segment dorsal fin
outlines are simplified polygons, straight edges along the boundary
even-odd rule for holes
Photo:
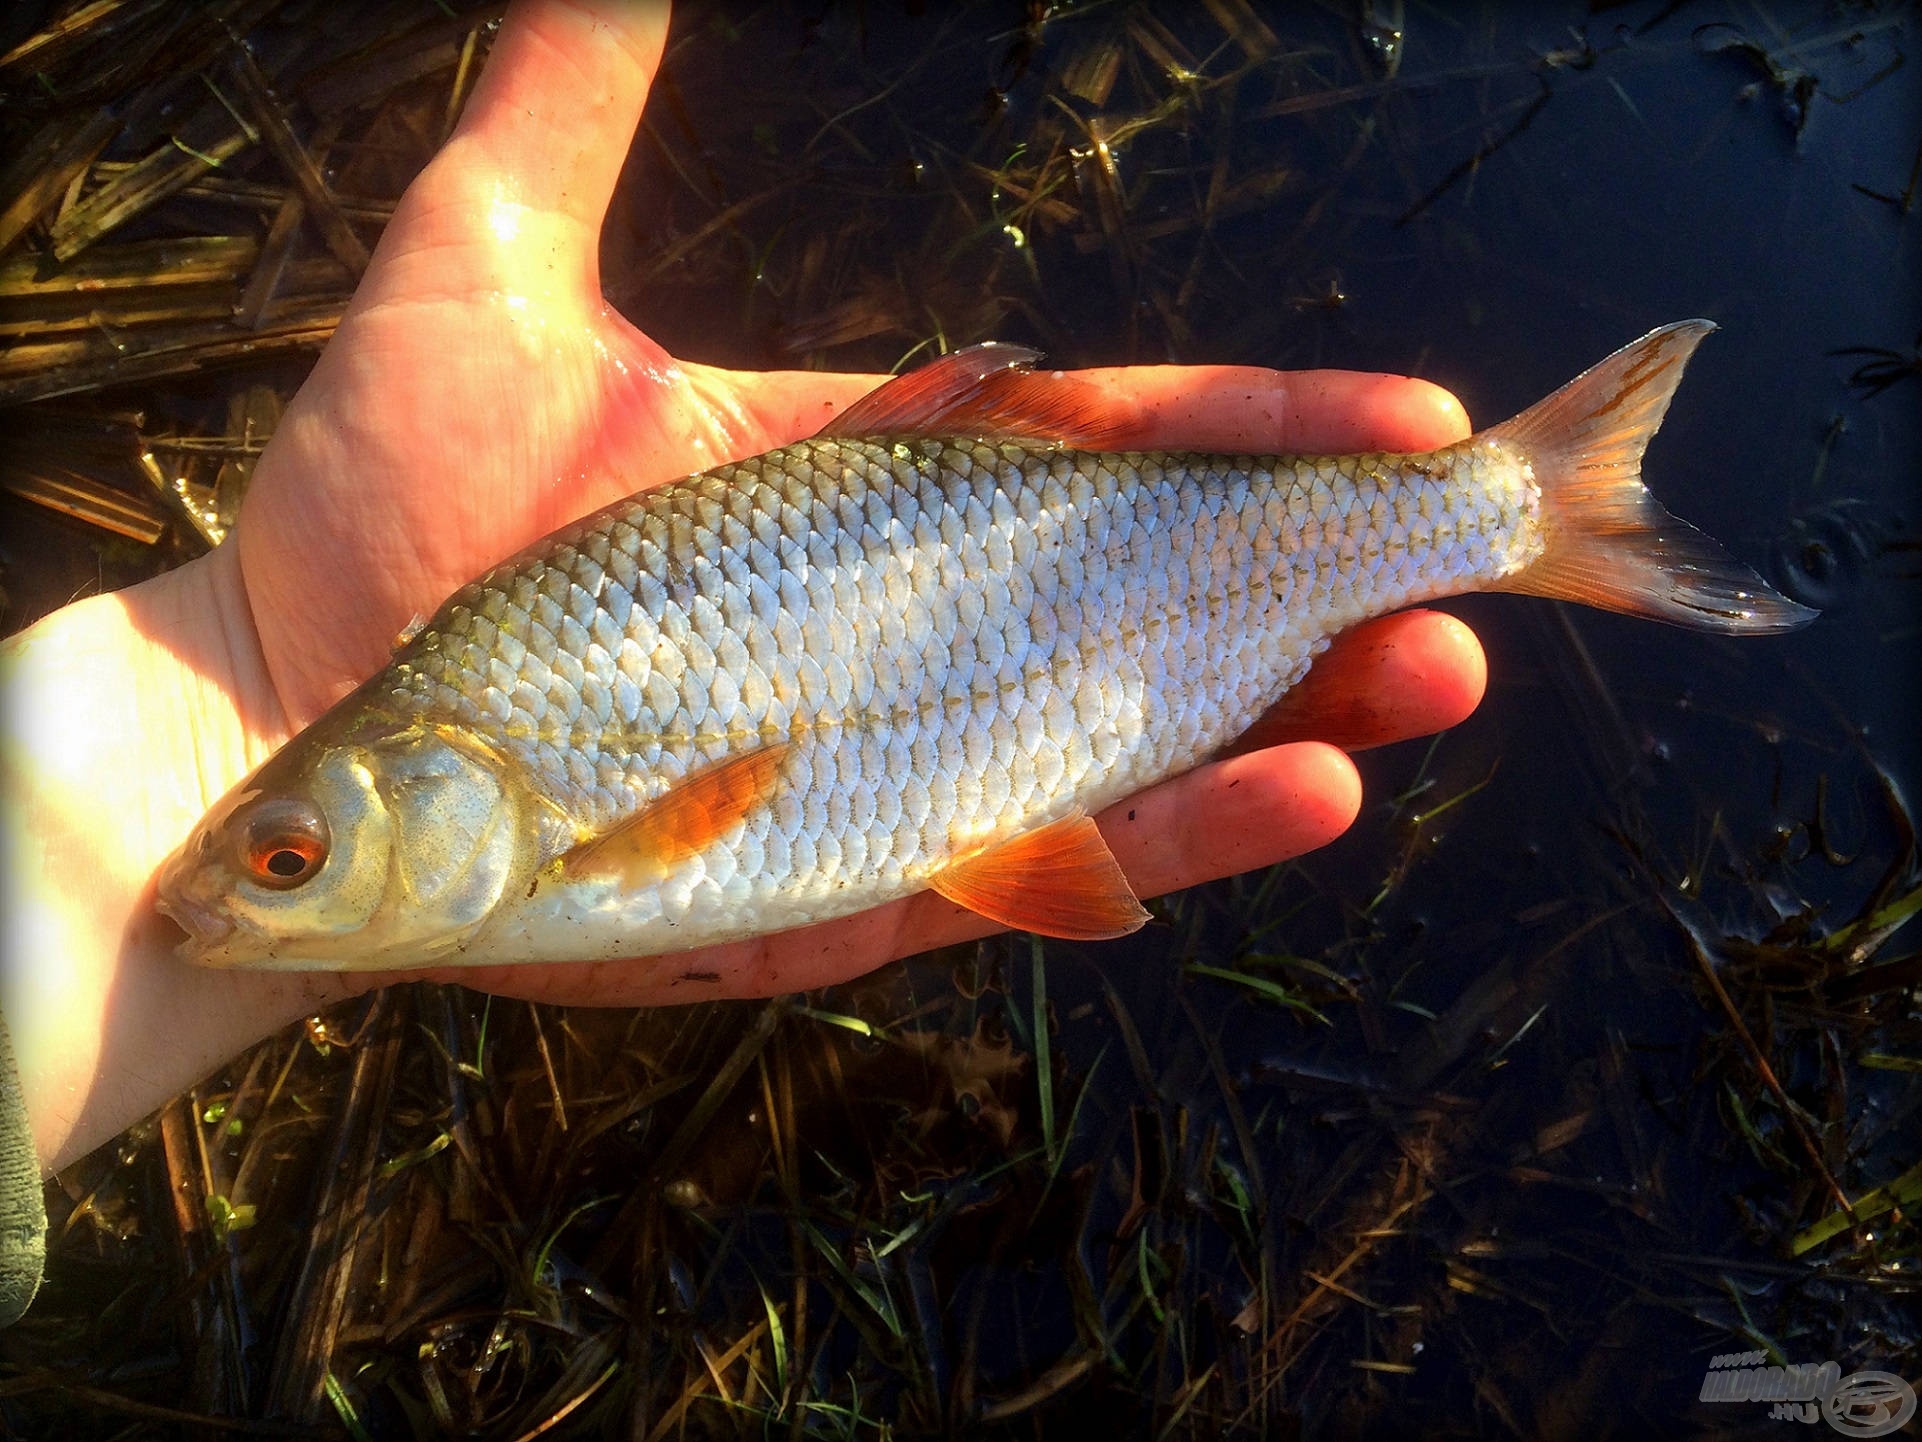
[[[1136,405],[1065,373],[1031,369],[1040,353],[1021,346],[990,342],[965,348],[883,383],[828,423],[816,437],[873,439],[894,436],[955,436],[990,441],[1012,440],[1073,449],[1113,449],[1140,427]]]
[[[757,747],[689,774],[628,818],[569,850],[559,860],[564,873],[570,876],[607,876],[637,887],[658,879],[711,844],[771,794],[790,743],[784,741]]]
[[[1007,927],[1071,940],[1104,940],[1131,933],[1149,919],[1095,823],[1085,813],[1079,812],[956,859],[929,881],[932,889],[948,899]]]

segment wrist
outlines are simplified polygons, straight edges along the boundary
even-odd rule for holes
[[[277,744],[286,726],[264,671],[231,553],[225,549],[140,586],[67,606],[7,642],[0,654],[0,803],[3,807],[0,910],[0,1002],[11,1030],[24,1100],[42,1166],[56,1167],[100,1143],[254,1040],[343,992],[333,978],[230,977],[194,971],[172,957],[172,930],[150,907],[153,871],[213,799]]]

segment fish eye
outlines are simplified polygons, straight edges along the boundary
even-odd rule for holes
[[[240,859],[251,878],[262,885],[281,890],[296,888],[319,871],[328,854],[329,835],[325,820],[310,802],[289,798],[265,800],[251,807],[242,825],[240,837]]]

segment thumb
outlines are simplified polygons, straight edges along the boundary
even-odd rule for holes
[[[509,8],[482,75],[449,142],[408,193],[389,230],[399,251],[446,260],[445,244],[471,262],[478,239],[499,279],[515,290],[599,301],[598,248],[600,229],[664,48],[670,11],[666,0],[522,0]]]

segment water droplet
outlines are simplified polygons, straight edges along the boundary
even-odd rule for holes
[[[1868,577],[1874,559],[1902,527],[1901,519],[1862,500],[1842,500],[1797,518],[1772,547],[1772,571],[1783,592],[1800,603],[1827,610],[1847,601]]]

